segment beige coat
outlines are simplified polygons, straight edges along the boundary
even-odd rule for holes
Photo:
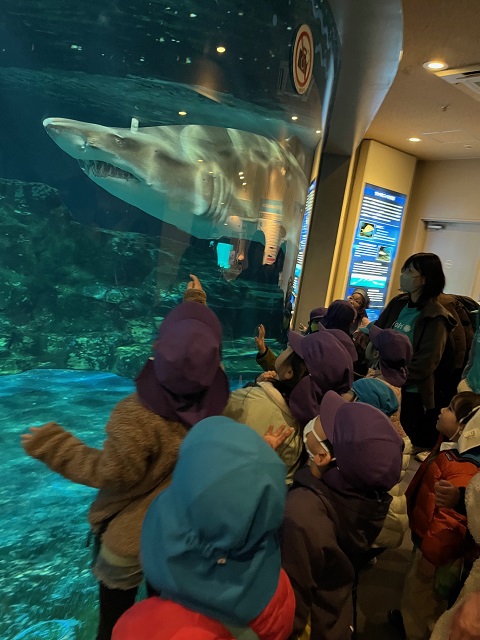
[[[276,429],[284,425],[295,428],[294,433],[276,451],[287,466],[287,483],[291,484],[294,473],[298,467],[299,459],[303,449],[303,444],[300,426],[292,414],[285,400],[279,391],[270,382],[264,381],[255,386],[238,389],[230,394],[229,401],[224,411],[224,415],[249,426],[257,432],[260,436],[264,435],[270,425]]]
[[[100,489],[89,511],[89,520],[93,531],[98,531],[104,521],[111,518],[102,539],[111,552],[123,557],[139,555],[141,525],[148,507],[155,497],[169,484],[180,445],[187,431],[180,423],[168,421],[145,408],[135,393],[117,403],[106,426],[106,437],[102,450],[89,447],[58,424],[51,422],[43,426],[25,446],[27,453],[45,463],[49,468],[74,482]]]

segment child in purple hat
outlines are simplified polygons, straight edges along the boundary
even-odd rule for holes
[[[184,302],[168,314],[161,326],[154,347],[154,358],[149,359],[136,381],[136,392],[119,402],[114,409],[106,427],[106,436],[101,450],[90,447],[55,422],[51,422],[22,435],[22,444],[27,454],[43,462],[53,470],[74,482],[97,488],[98,492],[89,512],[89,523],[96,540],[93,570],[99,584],[100,617],[97,640],[109,640],[116,621],[133,603],[143,576],[139,555],[141,526],[148,507],[155,497],[169,484],[181,442],[192,425],[203,418],[221,413],[228,401],[229,385],[221,364],[222,331],[218,318],[206,305],[206,296],[197,278],[193,278],[185,293]]]
[[[282,531],[282,565],[290,579],[296,598],[296,612],[292,637],[300,638],[310,620],[311,630],[310,637],[316,640],[344,640],[350,637],[353,622],[352,589],[355,573],[367,560],[369,551],[382,526],[391,498],[387,493],[398,480],[401,471],[403,442],[393,428],[389,420],[380,410],[363,403],[348,403],[331,390],[323,398],[319,415],[306,425],[303,436],[310,463],[295,474],[293,487],[287,495],[286,511]]]

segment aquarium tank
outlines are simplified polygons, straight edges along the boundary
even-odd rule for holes
[[[1,602],[0,639],[91,640],[97,627],[96,582],[91,574],[86,513],[95,491],[63,479],[24,454],[19,438],[29,427],[55,421],[92,446],[101,447],[105,424],[114,405],[134,389],[134,379],[148,357],[158,328],[168,311],[180,302],[191,274],[197,275],[223,328],[223,361],[232,389],[258,376],[254,331],[261,322],[266,328],[267,343],[277,352],[284,346],[292,314],[292,290],[305,210],[308,187],[315,178],[339,68],[340,50],[336,28],[327,0],[240,0],[145,0],[69,3],[56,0],[3,0],[0,27],[0,105],[2,120],[0,159],[0,375],[2,458]]]

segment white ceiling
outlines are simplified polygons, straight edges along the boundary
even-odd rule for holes
[[[364,137],[375,140],[427,160],[480,158],[480,102],[471,97],[423,68],[423,64],[429,60],[440,59],[446,62],[449,68],[457,68],[480,64],[480,0],[403,0],[404,28],[403,56],[394,81],[384,101]],[[421,138],[421,142],[413,143],[408,141],[409,136]]]

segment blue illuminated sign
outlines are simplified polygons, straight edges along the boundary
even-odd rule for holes
[[[346,295],[350,295],[356,287],[366,288],[371,301],[370,308],[367,312],[370,320],[376,320],[385,306],[387,292],[400,235],[403,215],[407,196],[402,194],[369,184],[365,184],[363,197],[351,255],[348,277]]]
[[[315,194],[316,180],[313,180],[310,184],[308,189],[304,214],[301,229],[299,243],[299,249],[295,266],[291,298],[292,310],[294,309],[296,297],[298,296],[301,275],[303,267],[304,258],[309,229]]]

